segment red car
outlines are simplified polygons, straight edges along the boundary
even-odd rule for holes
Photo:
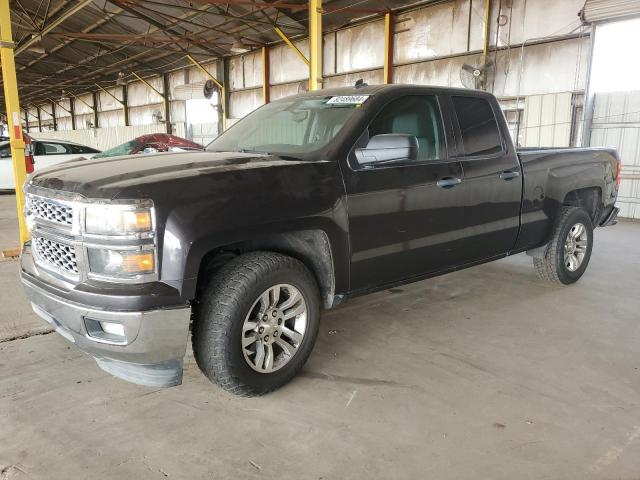
[[[103,151],[92,158],[101,158],[144,153],[150,153],[176,151],[195,151],[205,149],[202,145],[183,138],[168,134],[159,133],[140,136],[130,141],[104,151]]]

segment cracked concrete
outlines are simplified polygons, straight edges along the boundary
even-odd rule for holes
[[[577,285],[561,288],[536,281],[529,257],[522,255],[426,281],[359,298],[323,315],[317,346],[302,374],[284,389],[262,398],[239,399],[214,388],[199,372],[190,353],[187,358],[183,385],[163,391],[124,383],[99,370],[94,361],[54,334],[0,342],[0,480],[89,478],[288,479],[434,478],[541,479],[636,479],[640,470],[640,333],[638,287],[640,283],[640,223],[623,223],[613,228],[597,230],[593,260],[584,278]],[[8,263],[2,277],[2,322],[13,322],[15,332],[40,322],[29,312],[17,280],[17,263]]]

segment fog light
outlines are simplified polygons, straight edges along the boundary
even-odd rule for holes
[[[119,323],[101,320],[96,320],[85,316],[84,321],[88,337],[100,342],[118,345],[125,345],[127,342],[124,325]]]
[[[113,335],[124,337],[125,335],[124,329],[124,325],[116,323],[101,321],[100,325],[103,331],[108,334]]]

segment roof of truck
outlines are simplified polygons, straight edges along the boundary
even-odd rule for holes
[[[448,87],[433,85],[399,84],[369,85],[364,84],[357,86],[349,86],[329,88],[308,92],[304,92],[294,96],[296,97],[317,96],[342,96],[365,95],[372,95],[396,91],[405,91],[410,92],[411,90],[422,91],[429,90],[435,93],[439,92],[446,93],[460,93],[491,96],[491,94],[485,91],[462,88]],[[292,97],[284,97],[284,99]]]

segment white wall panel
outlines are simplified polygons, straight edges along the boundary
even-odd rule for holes
[[[93,105],[93,99],[91,94],[85,94],[79,95],[73,99],[74,103],[75,113],[78,114],[85,114],[93,112],[92,108],[89,107]]]
[[[130,107],[142,106],[160,102],[162,101],[162,97],[155,92],[145,84],[138,81],[129,83],[128,88],[128,103]],[[151,78],[144,79],[157,90],[163,92],[162,77],[151,77]]]
[[[187,69],[187,79],[188,83],[194,83],[203,82],[209,79],[207,75],[198,68],[194,66]],[[217,77],[217,68],[218,62],[211,62],[213,63],[203,64],[203,66],[207,72],[208,72],[215,78],[217,78],[221,82],[223,81]]]
[[[586,0],[511,0],[512,9],[508,7],[509,2],[492,2],[492,19],[497,19],[500,3],[502,3],[501,22],[506,24],[499,26],[498,46],[517,46],[523,42],[546,37],[563,35],[571,33],[581,24],[578,14]],[[497,25],[497,21],[491,21],[490,45],[495,45],[495,37]],[[481,5],[485,2],[473,2]]]
[[[262,88],[259,89],[245,90],[237,92],[232,92],[230,95],[230,102],[229,117],[238,119],[243,117],[263,104]]]
[[[286,45],[281,45],[270,49],[270,83],[284,83],[308,78],[308,67],[304,62],[291,48]],[[300,51],[308,58],[309,54],[309,48],[308,39],[293,42]]]
[[[590,39],[586,37],[523,47],[523,49],[514,49],[510,51],[500,51],[497,56],[497,63],[495,69],[494,94],[499,97],[522,96],[571,91],[584,90],[586,82],[587,67],[590,48]]]
[[[414,84],[443,86],[462,87],[460,80],[460,72],[462,65],[466,62],[472,63],[478,59],[479,55],[471,55],[430,61],[395,67],[394,70],[394,83]]]
[[[568,147],[570,143],[572,114],[572,92],[530,96],[525,99],[524,119],[521,129],[524,147]]]
[[[469,0],[456,0],[413,11],[397,16],[395,27],[396,33],[395,40],[394,63],[403,63],[460,53],[467,52],[467,36],[469,24]],[[475,1],[472,12],[471,49],[482,48],[482,24],[484,20],[482,9],[483,2]]]
[[[275,85],[271,87],[271,100],[274,101],[280,98],[286,97],[291,95],[295,95],[302,92],[301,83],[299,82],[292,83],[279,85]]]
[[[159,124],[157,120],[154,117],[154,113],[158,113],[164,117],[164,107],[162,103],[155,103],[157,104],[146,105],[138,107],[129,107],[129,119],[132,126],[140,125]],[[164,128],[164,124],[162,124],[162,128]]]
[[[336,41],[337,67],[337,73],[348,72],[355,70],[360,70],[378,67],[382,67],[384,62],[384,46],[385,42],[384,21],[378,21],[338,31]]]
[[[382,84],[384,81],[383,72],[382,68],[377,70],[341,75],[325,78],[324,84],[324,88],[329,88],[347,86],[353,86],[357,80],[362,79],[366,83],[370,85]]]

